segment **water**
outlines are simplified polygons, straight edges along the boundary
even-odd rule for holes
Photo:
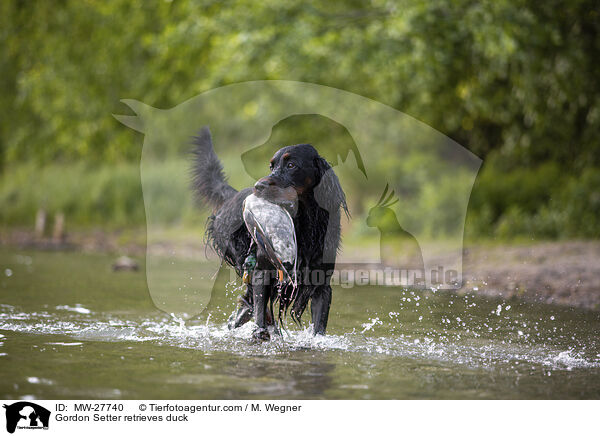
[[[260,345],[251,340],[252,324],[231,332],[223,324],[235,305],[235,292],[222,292],[211,304],[209,313],[186,323],[157,310],[150,301],[143,273],[112,273],[110,267],[112,256],[71,253],[17,252],[4,249],[0,251],[0,372],[0,396],[9,399],[107,398],[202,399],[280,398],[285,399],[369,399],[466,398],[471,399],[600,398],[600,313],[566,308],[487,299],[470,294],[459,295],[443,292],[418,292],[386,287],[361,287],[335,290],[327,337],[313,338],[309,330],[290,327],[289,333]]]

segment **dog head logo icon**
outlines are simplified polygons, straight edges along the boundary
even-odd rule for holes
[[[49,425],[49,421],[51,413],[50,411],[43,407],[31,402],[22,401],[8,405],[4,405],[6,416],[6,428],[9,433],[14,433],[17,428],[22,429],[47,429]]]

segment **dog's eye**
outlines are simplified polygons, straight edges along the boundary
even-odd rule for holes
[[[290,162],[287,164],[287,168],[291,169],[296,167],[296,165],[294,163]]]

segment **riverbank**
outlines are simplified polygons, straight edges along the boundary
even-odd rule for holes
[[[464,286],[458,291],[503,298],[562,305],[594,310],[600,310],[600,241],[546,241],[526,243],[465,243],[463,262]],[[112,253],[116,256],[123,254],[142,258],[146,253],[146,233],[142,230],[132,230],[108,233],[100,230],[80,232],[70,232],[64,240],[36,239],[31,232],[13,230],[0,233],[0,245],[20,248],[54,250],[73,250],[91,253]],[[149,250],[156,255],[166,255],[172,251],[173,246],[177,246],[178,255],[190,258],[205,256],[202,233],[166,233],[149,242]],[[352,247],[345,247],[340,256],[341,262],[352,262]],[[367,247],[367,251],[375,247]]]
[[[600,310],[600,241],[562,241],[560,242],[540,242],[522,245],[469,246],[465,249],[464,260],[464,277],[466,281],[463,289],[476,289],[480,294],[548,303],[565,305],[596,310]]]

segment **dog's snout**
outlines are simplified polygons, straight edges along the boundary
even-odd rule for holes
[[[267,187],[275,185],[275,181],[269,177],[265,177],[257,181],[254,187],[257,191],[261,191],[267,188]]]

